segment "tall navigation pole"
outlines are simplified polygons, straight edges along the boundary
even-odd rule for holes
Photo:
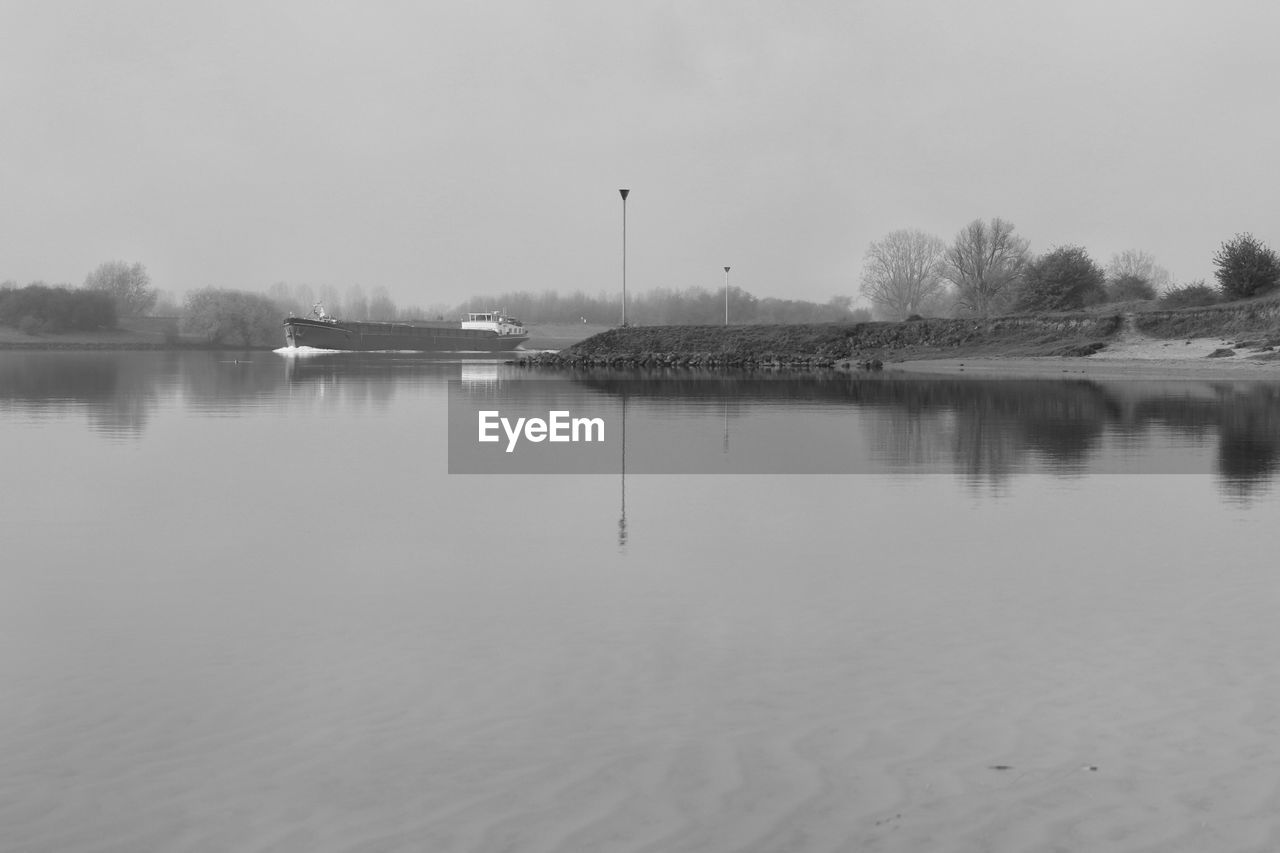
[[[626,291],[626,201],[630,191],[629,189],[619,189],[622,200],[622,327],[627,326],[626,310],[627,306]]]

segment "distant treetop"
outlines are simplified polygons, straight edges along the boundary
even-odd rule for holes
[[[150,310],[157,301],[158,295],[144,266],[140,263],[129,264],[123,261],[110,261],[102,264],[87,276],[84,285],[85,289],[106,292],[115,301],[118,314],[125,316],[140,316]]]

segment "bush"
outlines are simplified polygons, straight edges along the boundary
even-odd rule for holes
[[[1148,280],[1140,276],[1131,274],[1126,274],[1109,281],[1106,287],[1108,302],[1123,302],[1153,300],[1157,297],[1156,289]]]
[[[16,327],[28,333],[95,330],[101,328],[116,328],[115,304],[111,297],[101,292],[77,290],[62,286],[52,287],[38,282],[22,288],[7,287],[0,290],[0,324]]]
[[[1222,300],[1220,291],[1206,284],[1201,280],[1183,286],[1170,289],[1160,298],[1161,307],[1173,309],[1195,307],[1201,307],[1213,305]]]
[[[1215,274],[1224,295],[1230,298],[1240,299],[1259,295],[1275,288],[1280,279],[1280,257],[1262,242],[1248,233],[1237,234],[1232,240],[1223,243],[1213,260],[1217,269]]]
[[[274,301],[262,295],[232,290],[206,288],[189,294],[186,299],[182,324],[183,330],[202,337],[212,344],[228,344],[237,343],[244,346],[283,346],[282,319],[285,313]]]
[[[1063,246],[1055,249],[1038,258],[1027,267],[1025,278],[1018,295],[1016,306],[1019,310],[1036,311],[1054,311],[1075,310],[1103,301],[1105,273],[1090,257],[1084,248],[1077,246]]]

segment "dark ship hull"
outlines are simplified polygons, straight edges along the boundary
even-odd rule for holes
[[[500,352],[512,350],[528,339],[528,334],[504,334],[484,329],[464,329],[457,323],[423,323],[338,321],[291,317],[284,321],[286,346],[333,350],[366,351],[401,350],[431,352]]]

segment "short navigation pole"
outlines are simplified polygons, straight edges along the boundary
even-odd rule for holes
[[[622,200],[622,326],[627,327],[626,309],[627,305],[626,294],[626,201],[630,191],[629,189],[619,189]]]
[[[725,326],[729,325],[729,275],[730,269],[729,265],[724,267],[725,277]]]

